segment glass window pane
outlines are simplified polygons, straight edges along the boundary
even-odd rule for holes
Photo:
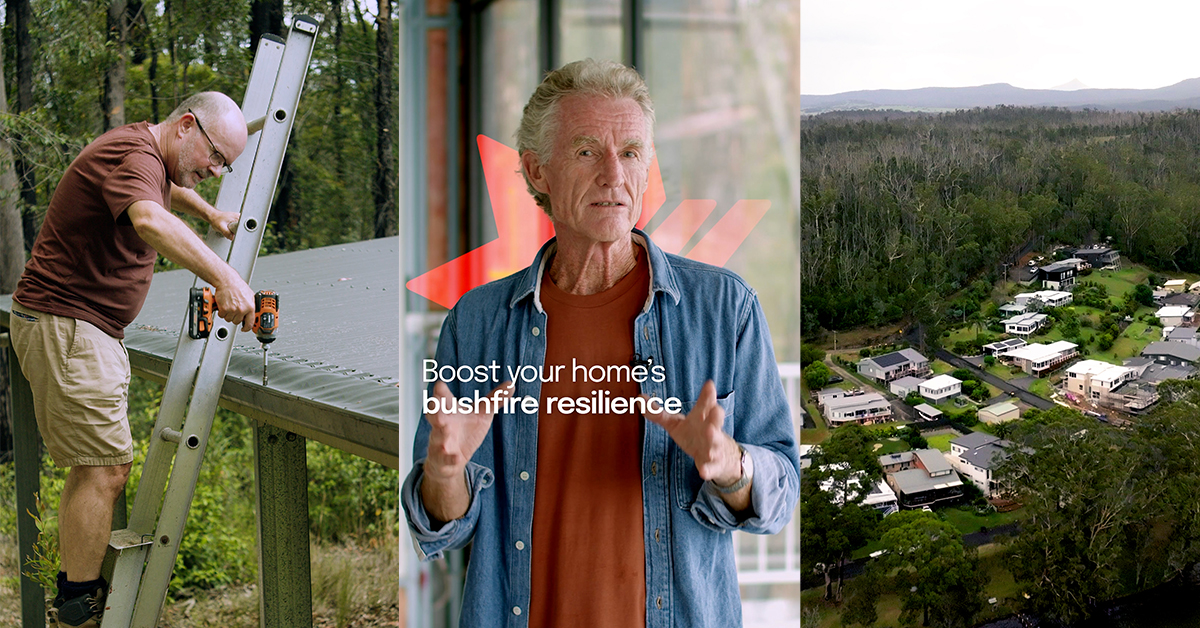
[[[621,0],[564,0],[561,4],[561,21],[560,28],[561,38],[559,67],[571,61],[587,58],[622,61]]]
[[[799,4],[796,0],[761,0],[752,3],[729,0],[645,0],[646,75],[657,111],[656,147],[667,200],[649,227],[653,230],[683,199],[715,199],[716,208],[696,233],[700,237],[742,199],[769,199],[769,209],[725,266],[739,273],[757,290],[770,325],[778,362],[799,362],[799,74],[798,70]]]
[[[517,146],[515,136],[525,103],[540,81],[538,53],[538,30],[539,13],[537,0],[499,0],[489,5],[482,15],[481,26],[482,31],[480,132],[492,139],[511,147]],[[485,190],[480,190],[477,196],[481,213],[482,240],[486,242],[497,237],[490,201]],[[468,138],[473,143],[476,138]]]

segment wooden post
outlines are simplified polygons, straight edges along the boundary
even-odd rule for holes
[[[9,346],[8,353],[10,392],[10,416],[12,420],[18,515],[17,528],[20,568],[20,587],[23,628],[45,628],[46,614],[45,593],[41,585],[26,575],[38,538],[38,530],[33,516],[37,513],[36,496],[39,490],[40,466],[40,440],[34,412],[32,392],[29,383],[20,368],[15,351]]]
[[[258,508],[260,625],[265,628],[294,628],[312,625],[312,603],[310,565],[306,454],[305,439],[296,434],[258,422],[255,434],[256,491]]]

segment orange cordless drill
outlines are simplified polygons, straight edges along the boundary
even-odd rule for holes
[[[267,370],[268,350],[269,344],[275,340],[275,335],[278,325],[278,314],[279,296],[275,291],[263,290],[255,293],[255,314],[253,326],[254,331],[263,349],[263,385],[266,386],[268,382]]]
[[[268,379],[267,375],[268,345],[275,340],[278,326],[278,315],[279,295],[273,291],[263,290],[255,293],[255,311],[253,329],[263,349],[263,386],[267,385]],[[213,291],[208,287],[191,288],[189,300],[189,316],[188,335],[194,339],[207,338],[213,328],[214,315],[218,309]]]

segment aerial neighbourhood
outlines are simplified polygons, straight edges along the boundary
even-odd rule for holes
[[[1194,382],[1200,360],[1199,316],[1200,274],[1157,270],[1124,259],[1110,243],[1051,243],[1033,235],[1017,245],[992,275],[996,281],[976,280],[955,293],[937,325],[915,316],[894,325],[806,333],[802,357],[806,401],[802,439],[802,541],[805,623],[812,626],[975,625],[1070,625],[1121,605],[1127,595],[1146,595],[1193,577],[1200,550],[1200,518],[1190,498],[1200,486],[1200,383]]]

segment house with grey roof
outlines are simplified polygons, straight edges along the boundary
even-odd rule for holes
[[[1192,379],[1197,373],[1196,367],[1183,365],[1179,366],[1174,366],[1156,363],[1151,357],[1138,357],[1128,358],[1123,361],[1123,366],[1134,369],[1139,380],[1156,386],[1160,383],[1169,379]]]
[[[890,382],[889,389],[893,394],[901,398],[906,397],[910,392],[917,391],[919,386],[926,381],[924,378],[909,376],[905,376]]]
[[[1016,336],[1026,337],[1036,332],[1047,324],[1048,317],[1046,314],[1030,312],[1031,313],[1020,314],[1011,318],[1002,321],[1006,333]]]
[[[1200,347],[1174,341],[1161,341],[1149,343],[1142,351],[1141,355],[1152,359],[1157,363],[1170,366],[1196,366],[1200,359]]]
[[[877,356],[868,357],[858,361],[857,370],[859,374],[871,378],[880,383],[887,383],[905,376],[924,377],[931,373],[930,360],[918,352],[909,348]]]
[[[1172,341],[1181,342],[1195,346],[1200,347],[1200,338],[1197,337],[1197,328],[1193,327],[1164,327],[1162,341]]]
[[[963,493],[963,483],[944,455],[936,449],[913,450],[911,460],[912,466],[908,469],[894,472],[887,475],[887,481],[896,494],[901,509],[909,509],[952,503],[960,499]]]
[[[985,497],[990,497],[1000,490],[993,473],[1009,457],[1013,444],[1009,441],[981,432],[973,432],[951,441],[951,451],[948,457],[952,467],[979,488]]]

